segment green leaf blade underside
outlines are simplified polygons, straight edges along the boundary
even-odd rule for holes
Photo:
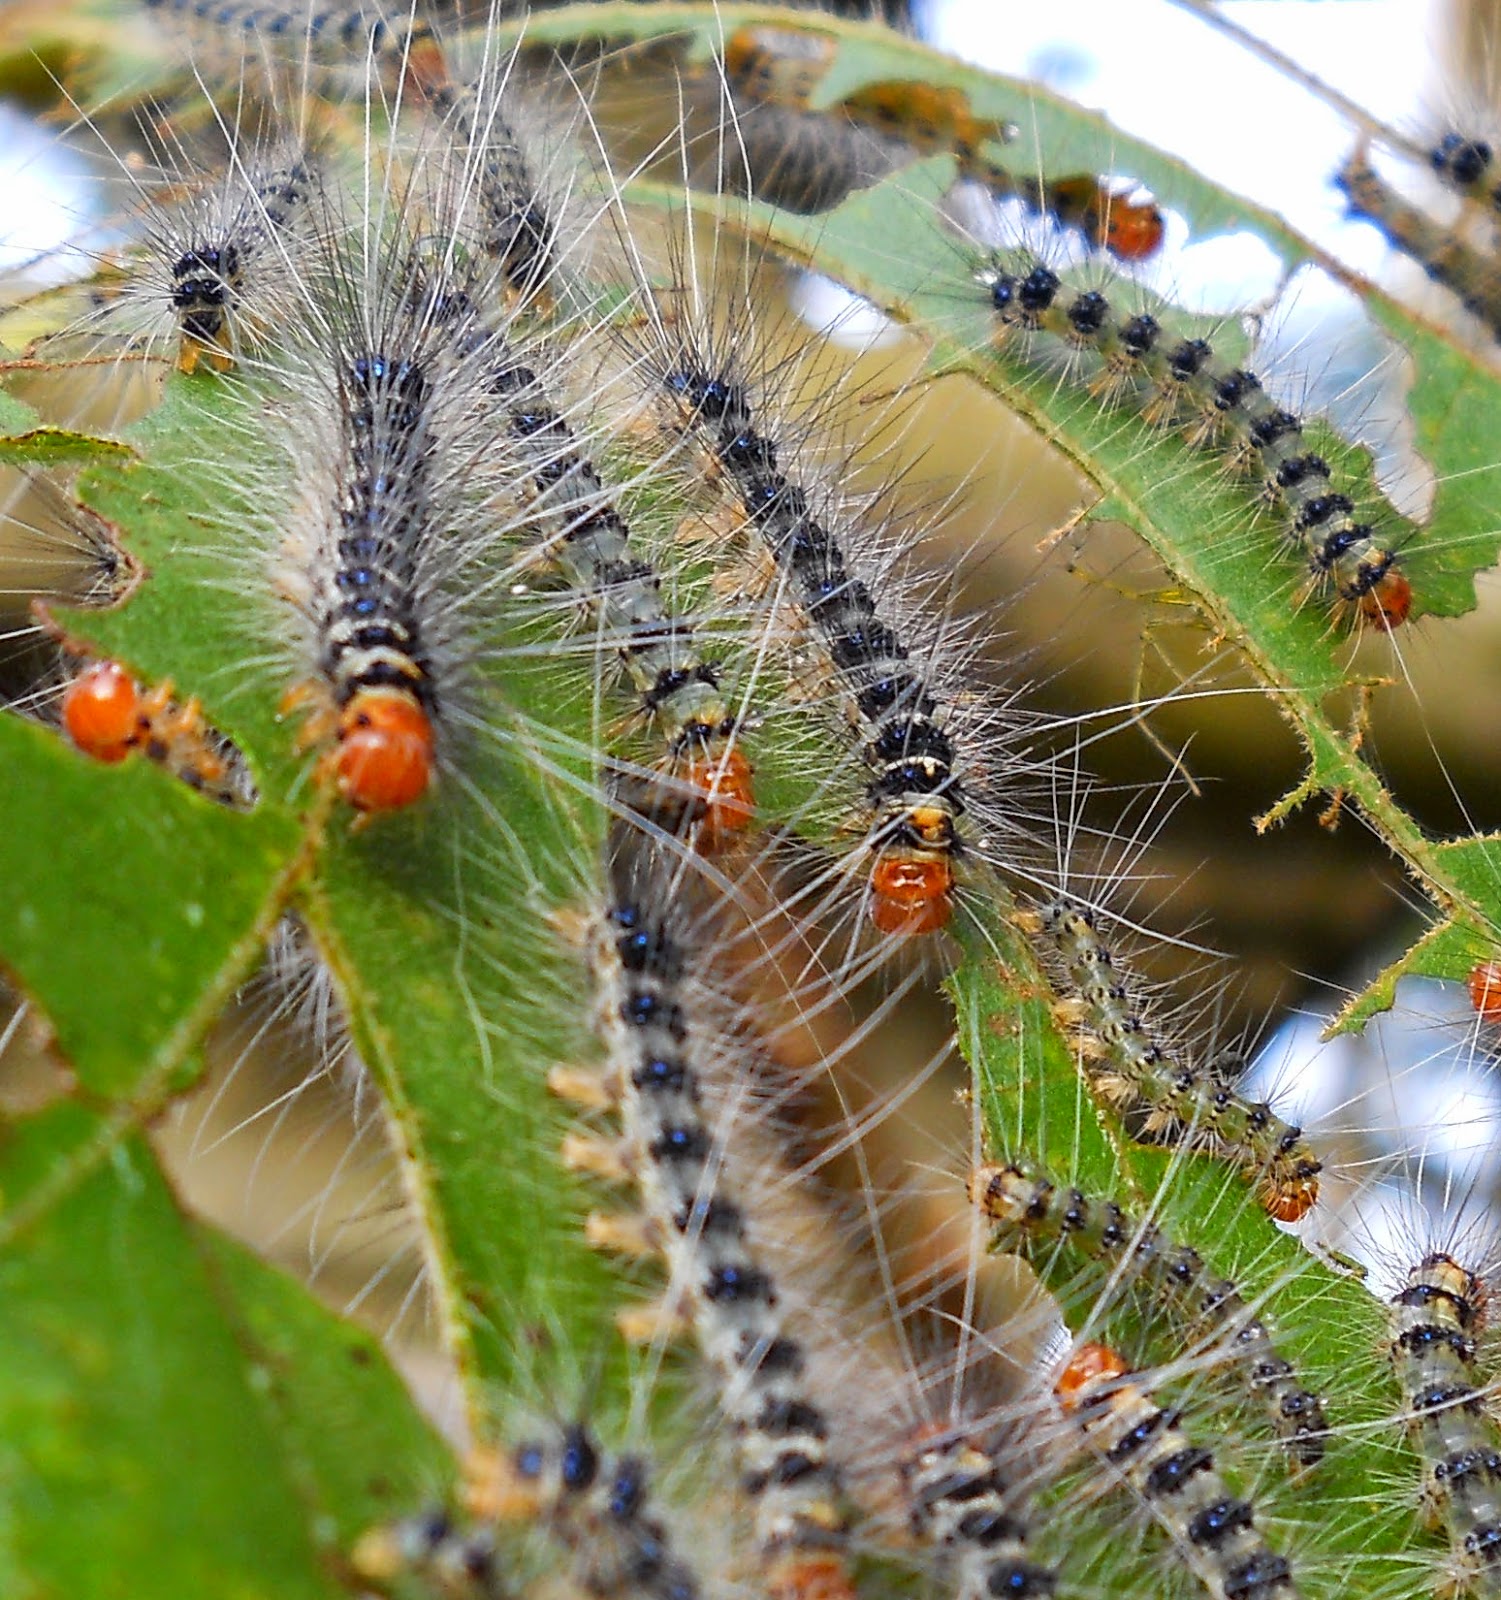
[[[278,1274],[183,1220],[143,1138],[127,1135],[102,1165],[90,1157],[104,1133],[95,1115],[66,1103],[6,1129],[0,1144],[0,1182],[8,1216],[25,1216],[0,1249],[0,1329],[7,1355],[0,1377],[1,1454],[0,1565],[8,1597],[222,1596],[229,1600],[326,1600],[343,1593],[319,1518],[338,1505],[340,1527],[375,1510],[393,1491],[413,1489],[434,1459],[431,1436],[375,1349]],[[245,1331],[260,1325],[269,1335],[264,1344],[246,1343]],[[59,1189],[56,1174],[72,1167],[76,1181]]]
[[[9,444],[16,438],[23,436],[36,428],[39,422],[38,414],[23,402],[0,389],[0,433],[6,436],[4,443]]]
[[[97,460],[129,455],[129,447],[119,440],[80,432],[76,430],[41,424],[34,409],[0,389],[0,465],[45,469],[82,464]]]
[[[408,1191],[418,1207],[446,1341],[469,1381],[475,1424],[484,1431],[488,1394],[515,1394],[519,1378],[556,1386],[553,1402],[571,1404],[580,1357],[563,1330],[602,1329],[600,1406],[611,1409],[605,1376],[622,1374],[623,1344],[611,1331],[611,1308],[620,1298],[615,1274],[584,1242],[585,1186],[563,1169],[558,1150],[572,1119],[544,1087],[548,1067],[586,1054],[587,980],[544,919],[552,912],[589,909],[581,894],[589,828],[521,761],[502,752],[481,757],[469,774],[521,840],[514,855],[474,806],[444,801],[433,815],[382,821],[383,839],[332,832],[304,910],[351,1006],[356,1040],[382,1086],[408,1164]]]
[[[366,1529],[437,1501],[453,1474],[453,1452],[416,1408],[407,1389],[373,1336],[324,1308],[300,1284],[226,1236],[200,1224],[190,1229],[195,1247],[213,1281],[213,1293],[253,1375],[253,1387],[293,1483],[307,1508],[306,1519],[328,1555],[349,1549]]]
[[[106,768],[83,759],[51,731],[3,717],[0,727],[0,872],[7,889],[0,906],[0,959],[57,1030],[58,1045],[85,1088],[99,1096],[149,1095],[184,1058],[255,958],[276,915],[277,898],[299,838],[282,818],[232,815],[142,761]]]
[[[1475,576],[1495,566],[1501,547],[1501,468],[1494,442],[1501,436],[1501,378],[1480,351],[1456,343],[1454,336],[1435,329],[1373,293],[1364,299],[1369,312],[1403,349],[1414,376],[1405,404],[1415,426],[1415,448],[1436,475],[1437,488],[1431,521],[1399,540],[1405,569],[1413,582],[1416,617],[1444,618],[1460,615],[1475,608]]]
[[[0,958],[55,1025],[60,1048],[86,1088],[101,1095],[147,1096],[180,1063],[258,957],[297,865],[304,829],[292,812],[265,796],[252,813],[229,812],[138,756],[110,768],[85,760],[52,731],[6,719],[0,725],[6,771],[17,779],[0,787],[0,859],[13,890],[0,917]],[[130,445],[107,443],[78,481],[81,497],[119,530],[125,550],[146,574],[125,604],[111,610],[54,610],[75,641],[119,658],[153,685],[171,680],[183,697],[200,690],[218,707],[237,704],[222,691],[244,677],[225,662],[243,663],[254,636],[222,580],[203,581],[224,551],[189,554],[203,539],[195,516],[208,499],[199,428],[218,429],[225,416],[187,403],[172,389],[165,404],[132,431]],[[253,757],[255,745],[232,712],[218,726]]]

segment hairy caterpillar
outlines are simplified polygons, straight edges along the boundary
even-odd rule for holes
[[[1047,1179],[1030,1175],[1017,1166],[983,1165],[972,1173],[968,1184],[972,1201],[995,1226],[994,1242],[1001,1247],[1024,1243],[1032,1253],[1060,1243],[1074,1252],[1120,1267],[1129,1279],[1140,1278],[1200,1335],[1213,1334],[1236,1359],[1296,1464],[1308,1468],[1322,1457],[1327,1424],[1319,1397],[1301,1386],[1290,1363],[1278,1353],[1264,1324],[1254,1316],[1234,1283],[1212,1274],[1196,1250],[1175,1241],[1151,1222],[1136,1219],[1114,1201],[1087,1196],[1075,1188],[1059,1188]]]
[[[613,646],[636,693],[639,719],[662,730],[668,747],[666,774],[705,796],[707,804],[695,831],[698,845],[707,850],[748,825],[754,807],[750,763],[735,746],[736,720],[720,688],[721,667],[698,652],[691,621],[666,609],[657,572],[641,556],[615,494],[607,486],[567,417],[557,408],[535,364],[491,328],[491,320],[465,288],[445,276],[441,267],[419,284],[436,322],[448,327],[461,355],[481,362],[483,386],[502,424],[511,468],[524,487],[520,526],[540,534],[541,552],[555,561],[597,615],[600,634]]]
[[[431,95],[432,108],[445,119],[445,133],[462,159],[468,188],[472,191],[473,222],[466,228],[477,250],[496,264],[502,284],[524,300],[542,292],[557,270],[558,222],[548,211],[543,193],[511,114],[485,84],[444,84]]]
[[[663,326],[663,346],[652,354],[653,373],[672,410],[674,425],[700,446],[728,486],[739,513],[772,560],[819,639],[857,721],[860,755],[868,770],[866,838],[871,857],[868,914],[882,934],[916,935],[944,927],[952,913],[956,863],[966,847],[959,827],[967,802],[951,718],[932,675],[881,610],[870,586],[852,570],[841,530],[815,508],[810,488],[791,475],[797,469],[775,438],[747,379],[716,348],[712,340]]]
[[[79,750],[100,762],[115,763],[135,751],[209,797],[230,808],[245,809],[254,803],[256,793],[237,751],[229,741],[206,727],[197,700],[175,701],[169,682],[146,691],[120,662],[105,659],[88,662],[71,678],[61,698],[62,727]]]
[[[740,1198],[720,1166],[722,1154],[701,1109],[700,1058],[710,1043],[694,1002],[693,949],[685,943],[686,905],[667,865],[622,822],[607,846],[608,909],[595,938],[600,1011],[609,1064],[603,1082],[556,1072],[551,1081],[556,1093],[618,1110],[626,1139],[621,1152],[574,1140],[564,1153],[571,1164],[634,1180],[641,1195],[648,1247],[662,1250],[701,1350],[719,1380],[719,1404],[737,1431],[743,1488],[755,1503],[757,1534],[768,1585],[776,1596],[805,1597],[815,1589],[832,1597],[850,1591],[844,1566],[847,1532],[824,1411],[806,1384],[804,1348],[785,1323],[774,1279],[752,1251]],[[640,1232],[616,1218],[591,1225],[597,1242],[608,1245]]]
[[[1100,1344],[1084,1343],[1075,1348],[1055,1386],[1063,1410],[1075,1418],[1093,1452],[1143,1501],[1168,1530],[1178,1553],[1216,1600],[1262,1600],[1298,1594],[1287,1559],[1269,1548],[1256,1528],[1254,1509],[1248,1502],[1231,1494],[1218,1470],[1212,1453],[1186,1436],[1176,1414],[1163,1410],[1143,1381],[1116,1352]]]
[[[1501,1439],[1485,1413],[1483,1392],[1475,1385],[1476,1341],[1485,1317],[1485,1287],[1480,1279],[1445,1252],[1432,1252],[1415,1265],[1391,1305],[1389,1354],[1403,1394],[1409,1430],[1424,1460],[1424,1496],[1431,1514],[1447,1523],[1453,1549],[1456,1584],[1486,1595],[1501,1593]]]
[[[689,1564],[674,1549],[664,1524],[651,1510],[649,1464],[639,1455],[627,1452],[608,1458],[588,1428],[580,1422],[563,1425],[555,1439],[530,1440],[508,1451],[481,1450],[470,1457],[466,1498],[471,1513],[487,1522],[538,1521],[575,1556],[573,1577],[581,1589],[600,1600],[649,1595],[654,1600],[696,1600],[703,1587]]]
[[[1483,323],[1493,338],[1501,337],[1501,269],[1495,257],[1471,245],[1452,228],[1445,227],[1396,192],[1373,168],[1363,147],[1354,151],[1335,176],[1336,184],[1345,195],[1350,216],[1373,222],[1390,244],[1420,264],[1429,277],[1457,295],[1463,305]]]
[[[1131,404],[1155,422],[1188,422],[1195,436],[1214,443],[1233,463],[1247,465],[1259,478],[1266,501],[1281,508],[1285,536],[1303,552],[1311,578],[1363,620],[1390,630],[1402,624],[1410,613],[1412,594],[1397,551],[1380,539],[1375,524],[1358,511],[1354,497],[1336,484],[1329,463],[1304,447],[1302,420],[1273,401],[1256,372],[1220,359],[1207,339],[1178,337],[1150,313],[1126,314],[1099,289],[1076,290],[1028,251],[997,251],[975,275],[994,309],[1000,338],[1048,336],[1076,356],[1088,355],[1097,362],[1088,382],[1110,404]]]
[[[1094,913],[1062,897],[1022,915],[1023,925],[1049,939],[1061,963],[1066,990],[1078,1003],[1089,1071],[1100,1093],[1117,1107],[1142,1110],[1147,1136],[1201,1140],[1211,1149],[1249,1170],[1262,1205],[1279,1221],[1294,1222],[1303,1217],[1318,1199],[1320,1164],[1300,1129],[1282,1119],[1264,1102],[1249,1102],[1210,1065],[1177,1058],[1152,1035],[1117,962],[1097,931]]]
[[[494,436],[491,449],[519,506],[507,531],[535,536],[534,557],[555,563],[592,612],[600,642],[614,651],[636,694],[635,720],[660,730],[667,745],[666,775],[710,797],[694,836],[705,850],[749,824],[753,802],[750,764],[735,746],[736,720],[720,686],[721,666],[699,652],[692,621],[668,607],[660,578],[630,530],[619,484],[596,466],[591,442],[600,436],[588,413],[597,407],[597,393],[582,407],[565,406],[554,383],[557,357],[537,334],[524,336],[530,313],[543,299],[552,305],[560,265],[560,222],[536,169],[536,158],[499,84],[484,82],[435,92],[431,103],[443,116],[443,144],[431,154],[458,169],[434,202],[441,232],[418,242],[410,263],[410,296],[423,318],[446,330],[455,359],[472,377]],[[587,313],[554,330],[557,345],[588,340]]]
[[[509,1592],[498,1569],[495,1533],[493,1527],[466,1525],[438,1507],[365,1532],[351,1553],[350,1562],[360,1579],[386,1586],[413,1575],[450,1600],[498,1599]]]
[[[1028,1531],[992,1456],[961,1437],[940,1437],[924,1441],[913,1457],[901,1465],[915,1531],[953,1558],[957,1591],[962,1595],[989,1595],[1001,1600],[1035,1600],[1054,1594],[1058,1575],[1032,1558],[1027,1547]]]
[[[154,219],[157,238],[150,240],[151,274],[133,286],[132,294],[150,300],[160,295],[169,303],[179,330],[178,368],[191,373],[202,358],[221,372],[232,365],[237,351],[257,338],[274,319],[290,290],[285,269],[307,224],[310,202],[319,182],[316,163],[307,151],[285,147],[235,163],[229,175],[203,199],[165,210]]]
[[[311,615],[323,639],[319,658],[326,663],[327,693],[336,712],[334,773],[341,795],[359,810],[397,809],[422,797],[433,775],[436,736],[437,692],[412,578],[421,554],[411,543],[435,536],[422,527],[428,516],[426,477],[428,374],[415,349],[372,348],[348,353],[338,377],[345,484],[340,486],[339,531],[326,534],[320,554],[330,564],[310,574]]]
[[[429,54],[439,60],[433,26],[416,14],[416,7],[398,0],[390,6],[355,0],[326,5],[319,0],[139,0],[164,28],[169,23],[186,31],[189,40],[208,53],[225,44],[236,45],[243,51],[264,50],[277,65],[320,64],[336,68],[361,69],[368,64],[402,63]]]
[[[502,484],[485,462],[495,422],[475,400],[481,356],[457,357],[450,328],[410,286],[413,245],[399,215],[396,226],[381,218],[365,218],[363,240],[330,244],[327,266],[311,278],[305,328],[293,332],[281,365],[267,364],[265,377],[293,403],[277,442],[290,465],[297,501],[284,547],[279,586],[298,614],[305,666],[286,703],[310,707],[302,742],[326,746],[322,765],[343,798],[362,813],[402,809],[427,793],[463,713],[460,680],[467,668],[457,640],[485,600],[482,568],[500,532],[489,504]]]
[[[256,803],[256,790],[240,753],[229,739],[207,726],[197,700],[178,701],[168,681],[147,689],[121,661],[94,655],[85,644],[70,637],[53,619],[47,599],[29,587],[34,625],[13,635],[46,641],[46,666],[39,681],[11,698],[15,708],[57,723],[82,754],[111,765],[137,752],[213,800],[234,809],[248,809]],[[54,491],[42,493],[42,505],[59,527],[47,530],[6,516],[5,522],[31,532],[40,548],[56,546],[79,563],[77,588],[65,597],[73,603],[101,609],[120,605],[141,576],[106,524],[76,503]]]

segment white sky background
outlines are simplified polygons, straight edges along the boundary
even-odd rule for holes
[[[78,233],[80,210],[86,206],[88,191],[83,163],[59,143],[55,129],[42,126],[13,103],[0,98],[0,273],[16,269],[32,258],[57,249]]]
[[[1213,181],[1279,212],[1297,229],[1337,249],[1357,267],[1375,268],[1387,249],[1371,226],[1342,222],[1343,204],[1328,178],[1351,148],[1352,132],[1343,117],[1194,15],[1162,0],[1050,0],[1044,5],[1022,5],[1010,0],[917,0],[927,11],[926,33],[936,46],[993,70],[1034,79],[1084,105],[1101,110],[1125,131],[1184,157]],[[1430,41],[1443,19],[1437,0],[1225,0],[1224,14],[1259,35],[1377,116],[1403,130],[1416,126],[1440,60]]]

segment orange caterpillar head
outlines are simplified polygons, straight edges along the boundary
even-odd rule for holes
[[[1153,200],[1133,200],[1126,195],[1113,193],[1107,185],[1091,175],[1061,177],[1044,185],[1043,192],[1048,206],[1063,223],[1087,231],[1095,248],[1104,248],[1121,261],[1147,260],[1161,248],[1165,235],[1165,219]]]
[[[1388,569],[1374,586],[1361,596],[1358,603],[1361,619],[1388,630],[1398,627],[1407,620],[1411,610],[1412,598],[1411,584],[1404,574],[1394,567]]]
[[[340,716],[337,747],[332,762],[340,795],[358,810],[369,812],[401,809],[419,800],[433,777],[435,737],[429,714],[413,696],[399,690],[378,689],[358,690]]]
[[[763,25],[749,25],[736,30],[725,43],[724,66],[727,79],[738,90],[757,100],[781,103],[801,109],[806,107],[833,60],[838,45],[831,36],[811,31]]]
[[[1472,968],[1466,981],[1472,1005],[1481,1018],[1488,1022],[1501,1022],[1501,960],[1492,959],[1479,963]]]
[[[1130,1370],[1125,1362],[1116,1352],[1100,1344],[1086,1342],[1076,1348],[1055,1385],[1055,1393],[1066,1410],[1076,1409],[1081,1402],[1085,1391],[1106,1382],[1124,1377]]]
[[[700,852],[711,854],[749,827],[754,813],[753,770],[748,760],[735,749],[713,756],[701,756],[686,763],[682,774],[683,782],[703,796],[703,814],[695,835],[695,841]]]
[[[1293,1223],[1302,1219],[1318,1200],[1319,1185],[1316,1177],[1302,1177],[1281,1185],[1269,1184],[1264,1187],[1261,1196],[1262,1204],[1270,1216],[1278,1222]]]
[[[887,855],[877,861],[871,873],[869,915],[877,930],[887,935],[918,935],[946,927],[953,911],[951,896],[955,881],[952,861],[946,855],[934,858]]]
[[[836,1554],[810,1553],[786,1554],[775,1562],[767,1575],[766,1588],[772,1600],[856,1600],[856,1593],[852,1579],[844,1560]]]
[[[143,699],[140,686],[121,664],[110,659],[92,663],[76,676],[65,693],[62,706],[62,720],[65,731],[78,749],[98,761],[109,763],[122,761],[139,740],[144,716]]]
[[[1165,222],[1160,209],[1151,201],[1135,202],[1120,196],[1105,195],[1096,230],[1096,241],[1118,259],[1126,261],[1148,260],[1161,248],[1165,234]]]

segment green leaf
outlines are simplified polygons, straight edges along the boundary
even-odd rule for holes
[[[197,1224],[190,1235],[212,1281],[213,1293],[241,1349],[248,1376],[289,1477],[306,1509],[305,1518],[319,1543],[347,1551],[368,1528],[436,1500],[453,1475],[453,1452],[416,1410],[408,1391],[375,1338],[325,1309],[299,1284],[223,1234]]]
[[[130,455],[129,447],[118,440],[51,426],[41,426],[32,408],[0,389],[0,464],[47,469],[87,462],[104,457]]]
[[[0,959],[53,1022],[62,1052],[87,1088],[100,1095],[145,1095],[160,1089],[222,1006],[263,945],[299,843],[299,832],[280,816],[229,814],[142,760],[107,769],[84,759],[48,730],[3,717],[0,727],[0,870],[8,887],[0,905]]]
[[[10,465],[38,467],[46,469],[96,460],[101,456],[128,454],[127,447],[116,441],[57,428],[38,428],[0,439],[0,460]]]
[[[0,1586],[15,1599],[216,1595],[239,1600],[324,1600],[343,1591],[318,1545],[412,1491],[436,1455],[431,1435],[374,1349],[277,1274],[182,1219],[144,1138],[115,1131],[80,1107],[63,1105],[7,1129],[0,1147],[0,1339],[7,1353],[0,1373]]]
[[[1495,958],[1501,943],[1501,924],[1491,919],[1462,913],[1436,923],[1400,958],[1383,969],[1361,992],[1350,999],[1329,1027],[1330,1034],[1357,1030],[1372,1016],[1392,1006],[1398,983],[1403,976],[1424,976],[1464,983],[1475,964]],[[1462,886],[1471,904],[1494,907],[1501,899],[1501,836],[1484,835],[1437,845],[1434,850],[1450,876]]]
[[[598,1330],[585,1364],[599,1361],[602,1379],[623,1375],[623,1346],[610,1330],[610,1309],[620,1297],[614,1272],[583,1243],[584,1186],[564,1170],[557,1152],[571,1119],[544,1087],[547,1069],[587,1048],[579,999],[589,984],[546,921],[556,910],[583,909],[590,825],[516,750],[472,753],[466,778],[506,820],[502,833],[482,808],[446,794],[426,815],[386,819],[361,836],[332,830],[304,911],[348,1002],[360,1051],[375,1074],[398,1133],[447,1344],[460,1359],[478,1428],[488,1420],[489,1396],[513,1392],[520,1371],[565,1397],[581,1357],[568,1343],[536,1338],[554,1325]],[[608,1414],[613,1399],[603,1383],[596,1402]]]
[[[1395,338],[1412,366],[1414,380],[1406,404],[1416,428],[1416,447],[1437,476],[1437,491],[1433,515],[1426,525],[1403,538],[1400,546],[1415,592],[1415,616],[1455,617],[1475,607],[1475,575],[1495,565],[1501,545],[1495,509],[1501,497],[1501,469],[1493,445],[1501,424],[1501,391],[1495,370],[1480,349],[1457,346],[1453,336],[1436,331],[1372,292],[1364,297],[1368,312]]]

